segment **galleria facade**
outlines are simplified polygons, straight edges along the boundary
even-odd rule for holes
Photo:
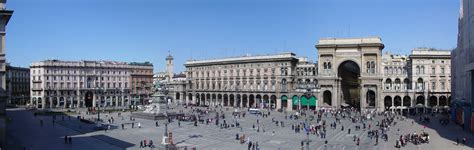
[[[186,82],[181,82],[184,90],[175,95],[171,94],[172,98],[188,104],[214,106],[218,105],[236,107],[274,108],[287,110],[352,107],[364,110],[368,109],[381,111],[392,109],[401,110],[411,108],[441,108],[449,105],[450,99],[450,60],[450,51],[424,48],[413,49],[410,55],[395,55],[382,52],[384,45],[379,37],[373,38],[334,38],[320,39],[316,46],[319,58],[317,63],[310,62],[307,58],[297,57],[292,53],[281,53],[272,55],[246,56],[206,60],[190,60],[185,63],[186,71]]]

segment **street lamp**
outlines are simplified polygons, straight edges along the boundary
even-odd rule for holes
[[[101,98],[103,97],[105,92],[105,88],[101,87],[97,87],[97,89],[96,87],[97,91],[101,96]],[[100,119],[100,105],[102,98],[99,103],[97,107],[96,105],[97,109],[98,114],[97,112],[98,117],[97,115],[98,119],[97,120],[99,123]]]
[[[158,83],[159,85],[157,90],[156,88],[156,90],[161,92],[164,96],[162,97],[165,102],[166,109],[168,109],[168,100],[167,102],[168,97],[169,89],[167,84]],[[164,135],[162,139],[162,143],[165,147],[165,149],[168,149],[169,142],[168,131],[168,122],[165,122],[165,130]],[[164,115],[167,120],[169,118],[168,113],[167,111],[161,113],[165,114]]]

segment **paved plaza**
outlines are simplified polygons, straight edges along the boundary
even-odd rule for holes
[[[67,149],[140,149],[140,140],[152,140],[157,146],[161,141],[165,131],[164,126],[165,120],[159,120],[159,127],[155,127],[155,121],[136,118],[134,122],[130,120],[130,112],[122,112],[123,119],[116,113],[101,114],[101,119],[114,117],[114,123],[110,124],[112,129],[106,132],[94,130],[94,126],[79,122],[76,116],[80,115],[87,119],[96,117],[98,115],[86,115],[83,111],[79,114],[67,116],[57,116],[53,126],[52,116],[34,116],[32,111],[19,108],[7,110],[8,116],[12,118],[7,127],[10,147],[30,150],[56,149],[60,150]],[[181,121],[179,126],[178,121],[174,121],[169,124],[168,129],[173,135],[173,142],[182,149],[186,148],[207,149],[234,149],[238,150],[247,149],[248,143],[241,144],[236,138],[236,134],[242,134],[253,143],[258,143],[260,149],[280,149],[284,150],[293,149],[301,149],[301,141],[306,139],[306,132],[295,133],[290,126],[305,121],[305,116],[296,120],[285,119],[284,112],[270,111],[270,115],[266,118],[247,113],[245,117],[234,119],[231,115],[233,108],[216,108],[225,112],[225,119],[221,119],[221,123],[225,120],[229,123],[239,122],[243,129],[235,127],[221,128],[213,123],[198,123],[198,126],[194,126],[194,122],[187,122]],[[451,123],[447,126],[440,125],[437,118],[432,118],[432,122],[428,124],[421,124],[417,118],[412,123],[412,119],[395,120],[396,124],[391,126],[388,132],[388,141],[379,140],[379,144],[375,146],[375,140],[368,137],[368,129],[355,130],[356,125],[363,125],[359,123],[353,123],[348,119],[342,119],[341,123],[337,125],[337,129],[331,129],[328,125],[336,120],[332,117],[323,115],[322,119],[327,121],[327,131],[326,140],[314,135],[309,135],[310,142],[309,149],[335,149],[342,150],[359,149],[363,150],[368,149],[395,149],[395,142],[399,136],[397,128],[402,135],[415,132],[419,133],[423,130],[431,136],[429,144],[414,145],[410,143],[400,149],[423,149],[456,150],[473,149],[473,135],[462,131],[460,127]],[[467,145],[456,145],[455,137],[467,137]],[[374,127],[377,121],[381,120],[382,116],[378,116],[373,120],[368,120],[366,123]],[[72,144],[65,144],[64,136],[72,136]],[[354,135],[360,139],[360,145],[356,146],[353,140]],[[284,127],[278,126],[271,119],[284,122]],[[185,112],[189,113],[190,109],[175,108]],[[260,130],[253,129],[253,125],[260,126]],[[350,128],[352,130],[350,134],[346,131]],[[126,129],[120,128],[123,123]],[[137,128],[139,122],[142,128]],[[39,123],[43,120],[43,126]],[[130,126],[133,122],[134,128]],[[343,125],[345,130],[341,131]],[[323,143],[327,140],[328,144]],[[216,116],[212,114],[208,116]]]

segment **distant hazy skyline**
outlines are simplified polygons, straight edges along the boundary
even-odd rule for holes
[[[208,59],[243,55],[247,54],[258,55],[291,51],[300,56],[316,61],[318,56],[315,46],[319,38],[334,37],[339,38],[380,36],[385,46],[384,51],[399,54],[408,54],[415,47],[431,47],[441,49],[452,49],[456,47],[459,10],[459,0],[313,0],[293,1],[271,0],[248,0],[232,1],[210,0],[59,0],[9,0],[6,7],[15,11],[7,27],[6,47],[7,61],[16,66],[28,67],[31,62],[49,59],[72,60],[100,60],[152,62],[155,67],[155,72],[165,71],[165,58],[170,50],[175,59],[175,72],[183,71],[185,61],[189,59]]]

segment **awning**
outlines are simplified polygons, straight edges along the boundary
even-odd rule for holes
[[[298,105],[299,101],[297,96],[293,96],[292,99],[293,106],[294,105]]]
[[[287,101],[288,99],[288,97],[284,95],[284,96],[281,97],[282,102],[283,101]]]
[[[312,106],[316,106],[316,104],[317,98],[313,96],[312,96],[309,101],[311,107]]]

